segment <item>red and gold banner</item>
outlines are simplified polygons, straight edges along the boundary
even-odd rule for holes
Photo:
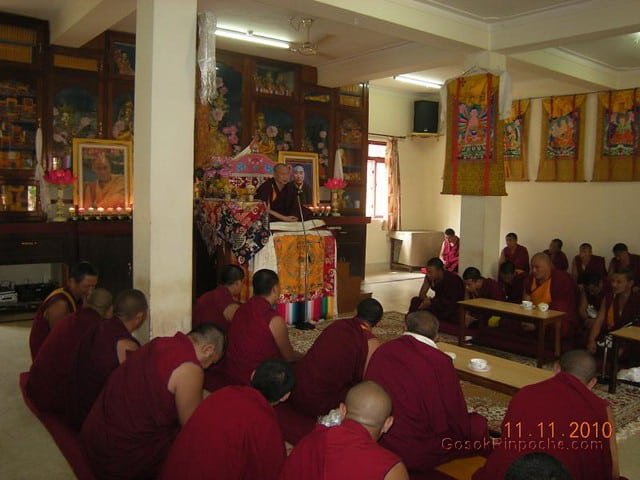
[[[640,181],[640,126],[638,122],[638,115],[640,115],[640,90],[636,89],[604,92],[598,94],[596,153],[592,181]]]
[[[508,181],[528,181],[528,173],[527,152],[530,121],[530,99],[512,101],[511,114],[507,119],[500,121],[500,132],[502,136],[498,143],[498,156],[503,158],[505,172],[505,179]]]
[[[499,196],[506,195],[503,161],[497,150],[497,140],[503,136],[497,130],[499,111],[499,77],[489,74],[483,74],[458,78],[448,83],[447,88],[447,141],[445,166],[443,180],[443,194],[487,196]]]
[[[584,172],[582,140],[584,136],[585,114],[585,95],[568,95],[564,96],[547,98],[542,100],[541,143],[540,160],[537,181],[579,182],[584,181]]]

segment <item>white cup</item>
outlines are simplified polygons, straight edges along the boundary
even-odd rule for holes
[[[549,305],[546,303],[541,303],[537,305],[538,310],[542,312],[545,312],[549,310]]]
[[[477,358],[472,358],[471,360],[470,358],[470,363],[471,367],[478,370],[482,370],[486,369],[487,365],[487,361],[485,359]]]
[[[532,309],[533,307],[533,302],[531,301],[523,300],[522,303],[522,307],[526,309]]]

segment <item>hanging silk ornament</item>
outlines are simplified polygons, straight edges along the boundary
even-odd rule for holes
[[[216,79],[216,59],[215,44],[216,16],[211,12],[202,12],[198,14],[198,44],[197,61],[200,73],[200,80],[199,99],[201,104],[207,104],[212,102],[217,96]]]
[[[35,137],[35,152],[36,156],[35,177],[39,185],[40,199],[41,209],[46,213],[48,208],[50,205],[50,195],[49,186],[44,179],[44,170],[42,166],[43,133],[40,124],[38,124],[38,128]]]

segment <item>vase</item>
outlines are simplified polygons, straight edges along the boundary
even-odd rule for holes
[[[57,185],[57,199],[55,205],[55,215],[52,220],[54,222],[63,222],[67,221],[67,216],[65,215],[64,204],[64,191],[65,185]]]
[[[338,190],[332,190],[331,193],[331,215],[334,216],[340,216],[339,210],[341,205],[341,194],[342,192]]]

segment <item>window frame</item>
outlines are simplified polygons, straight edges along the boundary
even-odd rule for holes
[[[375,191],[376,191],[377,183],[375,180],[377,177],[377,164],[381,164],[385,165],[386,161],[385,157],[375,157],[369,156],[369,145],[378,145],[386,147],[387,143],[383,141],[375,140],[368,139],[367,144],[367,180],[368,178],[368,172],[369,162],[372,161],[376,163],[376,171],[374,171],[374,180],[373,212],[372,219],[376,219],[385,220],[388,216],[388,211],[386,215],[376,215],[376,204],[377,206]],[[368,198],[366,198],[365,211],[365,215],[368,205]],[[366,191],[368,192],[369,186],[367,183]]]

